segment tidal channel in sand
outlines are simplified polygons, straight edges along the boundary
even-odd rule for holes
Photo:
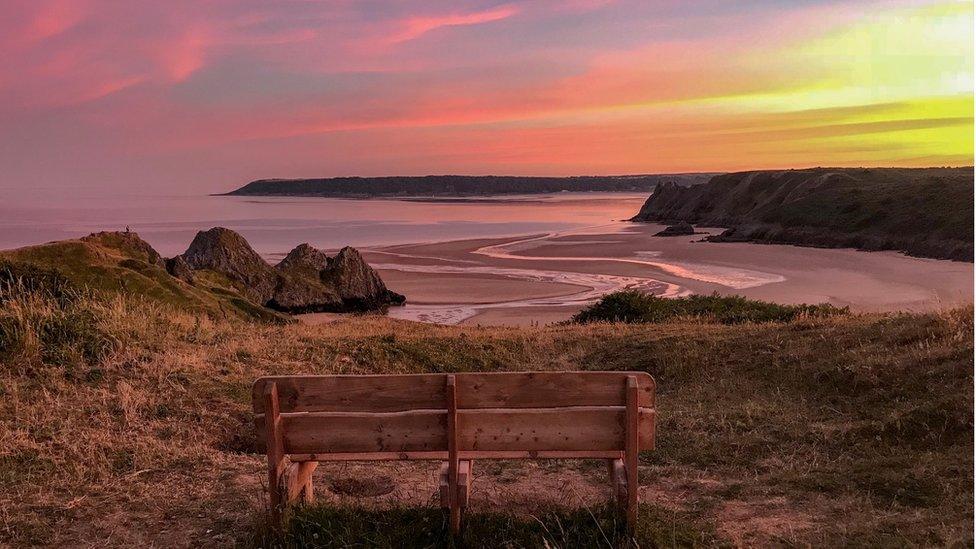
[[[579,229],[513,237],[390,246],[365,250],[366,259],[378,269],[391,288],[408,295],[408,305],[389,310],[392,317],[438,323],[525,325],[544,324],[568,319],[574,312],[608,292],[633,287],[667,297],[716,292],[785,303],[830,303],[865,312],[934,310],[973,302],[973,264],[916,258],[893,252],[862,252],[854,250],[805,248],[793,246],[702,242],[702,235],[683,237],[654,237],[661,225],[615,222]]]

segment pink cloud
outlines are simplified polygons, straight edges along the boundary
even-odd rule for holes
[[[153,44],[151,48],[165,77],[174,82],[183,81],[204,65],[204,57],[206,49],[212,40],[207,31],[198,27],[186,31],[173,39]]]
[[[410,17],[397,24],[400,28],[398,32],[390,36],[384,41],[388,44],[394,44],[413,40],[439,28],[447,27],[476,25],[506,19],[513,16],[519,12],[519,7],[509,4],[490,9],[467,13],[458,13],[435,16]]]

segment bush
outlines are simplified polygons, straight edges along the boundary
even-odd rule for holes
[[[749,299],[739,296],[721,296],[716,293],[709,296],[697,295],[678,298],[663,298],[636,290],[627,290],[606,295],[599,301],[576,314],[571,321],[575,323],[604,322],[646,323],[659,323],[678,318],[692,318],[727,324],[735,324],[747,322],[789,322],[801,317],[824,317],[849,313],[848,307],[840,308],[828,304],[812,305],[784,305]]]

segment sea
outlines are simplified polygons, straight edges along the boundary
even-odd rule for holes
[[[638,211],[648,194],[590,192],[455,199],[407,198],[344,199],[304,197],[261,197],[122,194],[56,200],[0,201],[0,250],[84,236],[95,231],[134,230],[166,258],[184,252],[197,232],[219,226],[240,232],[258,253],[272,261],[302,242],[328,251],[349,245],[360,248],[475,238],[490,238],[562,231],[630,218]]]

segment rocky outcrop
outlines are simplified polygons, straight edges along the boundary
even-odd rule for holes
[[[973,262],[973,169],[969,168],[823,168],[746,172],[718,175],[701,185],[686,187],[669,184],[659,185],[632,221],[674,224],[681,221],[701,226],[729,228],[724,234],[708,237],[709,241],[777,243],[819,247],[846,247],[867,250],[897,250],[916,256]]]
[[[326,254],[306,243],[299,245],[288,253],[275,267],[279,272],[292,272],[315,273],[316,277],[323,270],[327,268],[329,263],[329,258]]]
[[[368,310],[379,307],[402,304],[406,301],[403,295],[388,290],[376,271],[369,266],[355,248],[345,247],[333,258],[329,262],[328,267],[321,272],[322,281],[335,289],[346,307],[351,310]]]
[[[222,274],[238,284],[241,290],[250,300],[263,305],[272,298],[279,281],[279,275],[268,263],[257,254],[240,234],[222,227],[214,227],[207,231],[202,231],[197,234],[187,250],[182,256],[188,265],[197,270],[205,269]]]
[[[135,259],[159,267],[164,267],[163,257],[147,242],[142,239],[136,232],[127,231],[106,231],[94,233],[79,239],[84,242],[120,251],[126,258]]]
[[[667,226],[664,230],[658,232],[653,236],[666,237],[695,235],[694,227],[688,223],[683,222],[676,224]]]
[[[382,280],[354,248],[344,247],[334,259],[306,243],[296,247],[273,268],[254,251],[242,236],[228,229],[217,227],[207,231],[198,233],[190,247],[181,257],[190,269],[213,271],[233,281],[248,299],[260,305],[280,311],[292,313],[366,311],[402,304],[405,300],[404,296],[388,290]]]
[[[177,256],[165,260],[165,266],[166,270],[170,275],[191,285],[194,283],[194,275],[192,267],[188,264],[182,256]]]
[[[306,243],[304,243],[291,250],[283,260],[276,265],[275,269],[280,275],[279,283],[269,304],[271,308],[295,313],[300,312],[335,311],[343,309],[343,302],[336,289],[322,283],[321,273],[330,263],[327,255]]]

